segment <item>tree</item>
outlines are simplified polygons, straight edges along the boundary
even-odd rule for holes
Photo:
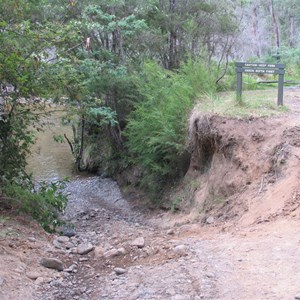
[[[37,5],[38,1],[15,0],[11,1],[1,0],[1,7],[3,11],[0,21],[0,101],[1,107],[0,124],[0,204],[7,202],[15,208],[30,214],[48,231],[53,231],[59,223],[58,218],[58,211],[63,211],[66,204],[66,197],[61,191],[61,184],[53,183],[49,185],[41,182],[37,188],[33,183],[31,175],[26,173],[26,158],[30,151],[30,147],[34,141],[34,128],[40,129],[39,122],[39,117],[43,112],[43,102],[36,103],[37,98],[47,94],[45,73],[49,65],[45,62],[48,47],[52,37],[41,21],[41,6]]]
[[[40,30],[37,35],[37,25],[31,21],[31,9],[37,13],[34,2],[25,1],[6,1],[2,0],[2,7],[4,12],[1,18],[0,25],[0,41],[1,45],[0,54],[0,101],[2,105],[2,112],[0,122],[0,154],[0,183],[2,182],[22,179],[29,179],[25,171],[26,161],[26,157],[30,150],[30,146],[34,141],[33,131],[29,128],[38,121],[38,115],[31,111],[29,107],[33,102],[34,97],[40,95],[41,89],[41,72],[45,67],[41,59],[42,53],[46,46]]]

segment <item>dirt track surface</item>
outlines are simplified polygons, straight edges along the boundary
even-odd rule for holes
[[[54,280],[47,284],[42,285],[42,293],[38,293],[35,299],[160,299],[229,299],[293,299],[299,293],[300,267],[300,251],[299,246],[300,240],[299,221],[288,218],[269,223],[253,225],[246,228],[239,228],[234,225],[220,227],[210,226],[204,227],[200,224],[188,224],[176,227],[171,230],[148,225],[139,213],[132,211],[128,220],[127,209],[124,216],[118,205],[109,209],[97,206],[93,199],[88,209],[79,213],[77,221],[73,220],[78,230],[77,234],[80,241],[90,242],[103,248],[103,252],[110,249],[117,249],[123,247],[127,254],[109,258],[95,256],[95,251],[83,256],[77,254],[67,257],[62,256],[62,260],[68,261],[67,265],[77,263],[76,273]],[[143,237],[146,245],[141,249],[130,244],[136,237]],[[114,267],[125,268],[126,274],[116,275]],[[156,218],[152,223],[158,222]],[[88,260],[79,261],[83,258]]]
[[[107,179],[93,178],[76,179],[67,187],[72,195],[65,218],[75,226],[76,236],[60,243],[57,236],[46,235],[39,229],[19,220],[1,220],[0,227],[0,299],[66,300],[77,299],[106,300],[165,299],[177,300],[198,299],[226,300],[241,299],[249,300],[276,299],[293,299],[300,294],[300,197],[297,191],[300,190],[300,162],[297,158],[299,149],[296,142],[300,139],[299,132],[294,132],[288,137],[290,159],[286,167],[275,182],[262,181],[260,177],[253,180],[247,191],[243,190],[227,209],[229,216],[234,209],[233,218],[218,217],[219,210],[213,207],[209,212],[214,218],[213,224],[204,224],[202,219],[194,220],[191,216],[143,211],[133,208],[132,204],[123,199],[116,184]],[[300,90],[288,90],[284,99],[291,110],[287,115],[273,117],[274,122],[283,130],[300,127]],[[59,272],[42,267],[39,263],[40,257],[56,257],[64,263],[64,272]],[[86,254],[77,254],[78,245],[90,243],[94,249]],[[133,243],[139,237],[145,241],[138,246]],[[237,199],[243,199],[243,204]]]

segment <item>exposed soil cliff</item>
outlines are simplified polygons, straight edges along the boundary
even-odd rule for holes
[[[215,222],[222,222],[230,219],[246,225],[256,222],[266,222],[276,217],[288,214],[298,216],[300,212],[299,206],[300,194],[300,117],[299,112],[300,104],[296,100],[288,102],[291,108],[291,113],[280,116],[264,118],[231,118],[214,115],[204,115],[195,110],[190,118],[190,133],[192,156],[189,170],[185,180],[186,184],[192,182],[196,187],[192,207],[196,208],[205,221],[208,216],[214,216]],[[182,202],[183,207],[187,204]]]

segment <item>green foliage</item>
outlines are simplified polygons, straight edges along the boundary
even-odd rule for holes
[[[117,125],[118,122],[116,120],[116,112],[112,111],[109,107],[99,107],[95,108],[91,108],[87,111],[87,115],[89,120],[92,124],[100,126],[108,124],[113,125],[111,126]]]
[[[86,168],[95,156],[97,163],[102,161],[101,156],[117,171],[120,164],[126,165],[130,159],[144,168],[143,185],[154,194],[160,191],[162,184],[181,175],[185,170],[187,153],[186,145],[187,117],[196,99],[207,93],[214,95],[216,91],[217,66],[212,62],[214,56],[223,57],[230,49],[230,40],[237,30],[234,2],[223,4],[216,0],[208,1],[191,0],[186,3],[181,1],[135,0],[101,0],[64,1],[58,0],[2,0],[1,4],[2,14],[0,18],[0,66],[1,98],[8,109],[0,117],[0,185],[27,187],[23,198],[30,199],[30,177],[25,173],[26,157],[34,140],[32,128],[38,126],[38,115],[34,114],[31,99],[38,96],[52,99],[65,106],[68,113],[64,121],[73,127],[74,137],[67,140],[74,154],[77,167],[81,170],[81,160],[87,160],[83,164]],[[3,87],[13,86],[13,92],[2,93]],[[51,205],[50,196],[41,188],[39,192],[43,194]],[[173,72],[167,71],[152,62],[144,62],[151,59]],[[207,63],[197,59],[207,53]],[[63,136],[55,136],[56,142],[63,142]],[[123,144],[126,139],[128,148]]]
[[[186,62],[182,64],[181,68],[178,71],[180,75],[187,84],[191,87],[192,91],[192,97],[194,98],[202,95],[205,93],[217,93],[217,87],[215,82],[217,77],[217,71],[216,67],[213,63],[209,65],[203,58],[189,58]]]
[[[201,61],[193,63],[190,61],[175,73],[163,69],[155,63],[151,62],[145,63],[142,76],[136,79],[136,84],[143,100],[136,107],[135,111],[130,115],[126,129],[126,135],[128,139],[127,145],[134,158],[133,162],[143,167],[144,171],[143,178],[140,184],[153,195],[159,194],[163,185],[173,179],[183,175],[186,167],[185,163],[187,154],[187,121],[189,113],[194,104],[194,101],[200,93],[204,93],[209,91],[214,92],[216,88],[211,81],[212,77],[209,71]]]
[[[285,80],[290,80],[293,82],[299,82],[300,78],[300,44],[298,44],[295,48],[283,46],[280,49],[281,62],[286,64],[286,67]],[[271,55],[266,56],[265,59],[268,62],[274,62],[274,59],[275,53],[271,53]]]
[[[0,166],[1,164],[0,173],[0,184],[5,184],[8,182],[21,182],[28,179],[25,171],[26,161],[26,157],[30,151],[30,147],[34,142],[34,135],[32,130],[28,129],[29,125],[36,120],[35,116],[30,113],[28,109],[17,105],[14,112],[9,115],[4,114],[3,118],[0,121]]]
[[[14,208],[18,212],[26,213],[30,215],[41,224],[44,229],[49,232],[54,232],[57,226],[59,226],[63,223],[59,220],[59,212],[63,212],[67,203],[67,198],[62,189],[65,187],[65,182],[49,183],[41,182],[38,191],[31,191],[25,187],[14,183],[5,185],[0,191]]]
[[[42,6],[45,1],[27,0],[14,0],[10,1],[2,0],[1,5],[2,12],[0,20],[0,102],[0,197],[5,199],[14,207],[23,212],[30,214],[48,231],[54,230],[58,223],[58,212],[64,209],[66,202],[66,198],[61,191],[62,185],[41,183],[39,189],[35,193],[30,174],[26,174],[26,158],[30,153],[30,149],[35,140],[34,129],[40,129],[39,119],[43,112],[43,104],[33,104],[36,97],[49,94],[47,80],[52,80],[44,75],[49,66],[45,61],[45,52],[53,36],[42,21]]]

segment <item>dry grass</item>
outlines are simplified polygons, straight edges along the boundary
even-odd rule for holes
[[[287,107],[283,106],[277,106],[277,89],[272,89],[270,90],[248,91],[243,91],[243,95],[241,103],[237,102],[235,92],[226,92],[220,93],[216,95],[207,95],[200,100],[198,105],[196,109],[204,113],[208,113],[234,117],[245,117],[249,116],[258,117],[269,116],[283,113],[287,111]]]

